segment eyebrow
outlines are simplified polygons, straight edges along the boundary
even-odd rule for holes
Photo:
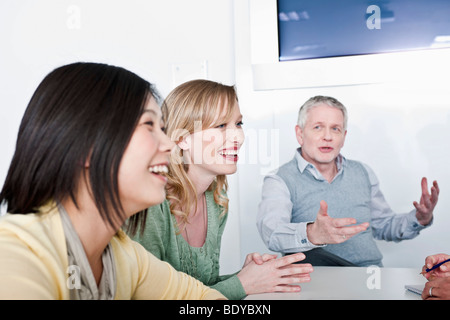
[[[323,125],[326,123],[322,121],[317,121],[310,124],[314,126],[320,124],[318,125]],[[338,127],[344,128],[344,125],[343,124],[333,123],[332,122],[331,127],[339,126]]]
[[[151,109],[144,109],[144,110],[142,114],[142,115],[146,113],[148,113],[154,116],[159,119],[159,122],[164,125],[165,123],[165,121],[162,115],[158,114],[158,113]]]
[[[145,113],[150,113],[156,116],[158,116],[158,115],[154,110],[148,109],[146,109],[142,112]]]

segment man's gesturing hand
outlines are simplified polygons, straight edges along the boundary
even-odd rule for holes
[[[322,200],[320,203],[320,208],[315,222],[307,225],[307,235],[310,242],[317,245],[342,243],[357,234],[367,229],[370,224],[366,222],[358,225],[353,225],[356,223],[356,219],[352,218],[333,218],[329,216],[327,212],[328,206],[326,202]]]
[[[433,217],[433,211],[437,203],[439,194],[439,187],[437,181],[433,181],[433,185],[431,188],[431,195],[428,191],[428,185],[427,180],[424,176],[421,181],[421,185],[422,193],[421,198],[419,203],[415,201],[413,203],[416,209],[416,216],[418,220],[421,225],[428,225]]]

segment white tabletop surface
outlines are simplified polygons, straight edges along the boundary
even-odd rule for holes
[[[269,293],[250,295],[246,297],[246,300],[317,300],[321,299],[326,300],[380,300],[420,300],[421,296],[406,289],[404,285],[418,285],[425,286],[426,280],[420,273],[420,268],[404,268],[352,267],[314,267],[310,282],[301,284],[301,292],[295,293]]]

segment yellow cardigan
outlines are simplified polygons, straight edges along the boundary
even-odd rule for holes
[[[35,214],[6,214],[0,218],[0,299],[69,299],[69,287],[71,283],[65,238],[59,212],[54,203],[43,207]],[[131,240],[121,229],[111,241],[116,265],[117,283],[115,299],[226,299],[218,291],[211,289],[192,277],[177,271],[167,263],[161,261],[147,251],[139,244]]]

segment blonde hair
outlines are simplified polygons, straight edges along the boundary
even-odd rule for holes
[[[231,118],[237,95],[234,87],[207,80],[193,80],[177,86],[167,97],[162,104],[162,110],[167,136],[177,143],[198,129],[198,124],[201,123],[200,131],[226,122]],[[186,225],[191,210],[197,207],[196,189],[188,175],[189,165],[183,162],[183,151],[177,144],[173,149],[170,159],[167,189],[167,198],[170,202],[171,212],[181,218],[180,224]],[[228,187],[226,175],[218,175],[207,191],[214,191],[214,201],[223,208],[221,215],[226,214],[228,210],[228,200],[226,193]],[[224,114],[225,118],[218,117]]]

